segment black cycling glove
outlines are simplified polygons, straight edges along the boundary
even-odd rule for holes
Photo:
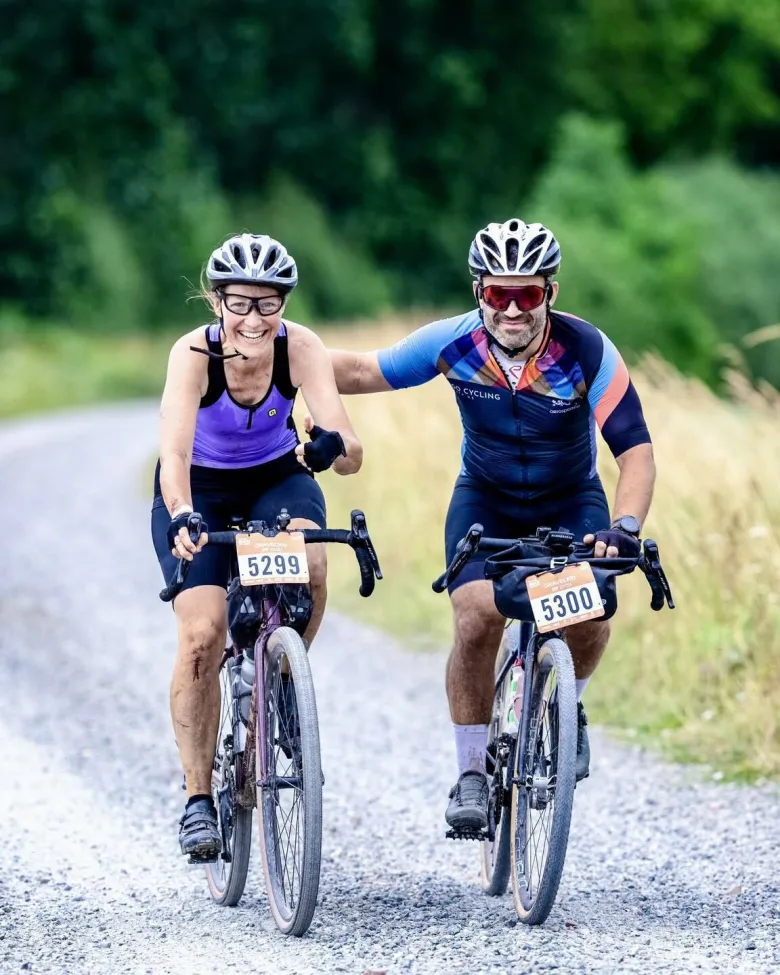
[[[339,456],[346,456],[346,450],[341,435],[335,431],[327,431],[315,424],[309,432],[311,440],[304,445],[304,458],[309,469],[314,472],[320,472],[328,469]]]
[[[208,527],[199,513],[195,512],[183,512],[171,520],[167,530],[167,538],[170,550],[174,550],[175,546],[175,541],[182,527],[186,528],[194,544],[197,544],[201,533],[208,533]]]
[[[606,544],[608,548],[615,546],[618,550],[618,557],[635,558],[639,556],[641,551],[641,544],[638,538],[626,532],[618,527],[614,527],[609,529],[596,532],[595,537],[596,542],[602,542]]]

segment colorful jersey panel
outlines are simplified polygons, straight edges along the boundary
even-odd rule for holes
[[[651,442],[640,404],[624,363],[613,343],[596,327],[570,314],[552,312],[541,354],[527,362],[515,392],[490,349],[489,336],[476,309],[463,316],[432,322],[379,354],[380,369],[390,385],[397,389],[423,383],[442,373],[455,390],[464,429],[463,469],[482,482],[525,498],[542,497],[564,492],[596,475],[596,423],[615,457],[637,444]]]

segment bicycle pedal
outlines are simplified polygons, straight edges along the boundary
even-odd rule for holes
[[[446,832],[446,838],[457,840],[471,840],[482,841],[488,838],[486,830],[465,828],[459,830],[451,829]]]
[[[216,852],[201,854],[195,853],[191,854],[188,860],[188,864],[201,866],[217,862],[219,858],[220,854]]]

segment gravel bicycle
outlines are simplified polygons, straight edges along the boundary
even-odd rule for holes
[[[208,532],[208,543],[233,547],[227,596],[229,641],[220,665],[221,716],[212,775],[212,789],[222,841],[222,852],[215,862],[204,863],[212,899],[220,905],[236,906],[244,891],[251,849],[253,808],[257,809],[264,879],[274,922],[283,933],[300,936],[307,931],[314,913],[319,885],[321,858],[323,781],[315,692],[303,634],[310,619],[313,604],[309,593],[305,543],[330,542],[347,544],[354,549],[361,575],[360,595],[368,597],[382,574],[362,511],[351,512],[351,530],[309,529],[288,531],[290,516],[284,508],[270,529],[265,522],[232,520],[232,530]],[[169,585],[159,595],[164,602],[171,601],[180,591],[192,562],[181,560]]]
[[[540,526],[534,536],[512,539],[482,538],[483,527],[476,523],[459,543],[450,566],[433,584],[434,591],[443,592],[478,549],[494,553],[485,562],[485,577],[493,582],[496,607],[509,621],[497,658],[493,708],[489,729],[487,771],[490,784],[488,827],[485,831],[448,831],[449,838],[481,840],[483,890],[490,895],[504,895],[511,877],[515,907],[520,920],[532,926],[546,921],[556,898],[566,855],[573,803],[577,742],[577,704],[573,663],[565,637],[565,627],[589,619],[612,617],[617,607],[615,577],[640,568],[650,585],[652,610],[675,606],[654,540],[645,539],[639,557],[595,558],[592,547],[576,542],[572,533]]]

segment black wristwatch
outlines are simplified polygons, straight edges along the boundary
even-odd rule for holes
[[[640,534],[641,528],[639,521],[633,516],[627,515],[613,521],[610,527],[613,529],[617,529],[633,537],[638,538]]]

